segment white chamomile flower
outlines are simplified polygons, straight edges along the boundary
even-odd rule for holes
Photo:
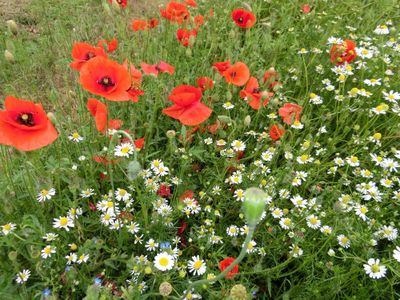
[[[380,260],[371,258],[371,259],[368,260],[368,263],[363,265],[366,273],[370,277],[374,279],[379,279],[385,277],[385,276],[387,269],[385,266],[380,264]]]
[[[130,199],[131,195],[131,194],[126,191],[125,189],[119,188],[115,191],[115,198],[119,201],[126,201]]]
[[[239,140],[234,140],[231,144],[232,148],[236,151],[244,151],[246,147],[246,144],[243,142]]]
[[[289,251],[290,255],[291,255],[296,258],[302,256],[303,252],[303,251],[298,245],[292,244],[290,247],[290,253]]]
[[[56,194],[56,190],[54,188],[50,188],[49,190],[44,189],[39,192],[37,196],[37,201],[39,202],[43,202],[47,200],[49,200]]]
[[[171,270],[175,264],[174,257],[169,254],[166,252],[162,252],[158,254],[157,255],[154,259],[154,266],[161,271],[164,271]]]
[[[69,227],[74,227],[74,223],[72,218],[63,216],[62,217],[56,218],[53,219],[53,227],[56,228],[62,228],[66,230],[67,231],[69,231]]]
[[[81,136],[80,135],[78,132],[74,132],[68,136],[68,138],[70,141],[77,142],[77,143],[83,140],[84,138]]]
[[[398,245],[393,251],[393,258],[399,262],[400,262],[400,248]]]
[[[94,189],[88,188],[90,189],[83,190],[81,191],[80,196],[83,198],[88,198],[95,194],[94,191]]]
[[[205,260],[200,259],[200,257],[198,256],[193,256],[191,260],[189,261],[188,266],[189,272],[193,273],[193,275],[203,275],[206,271],[206,265],[204,261]]]
[[[42,249],[41,254],[42,258],[47,259],[45,258],[51,257],[52,254],[56,253],[56,248],[51,246],[52,245],[47,245],[46,247]]]
[[[12,223],[9,223],[5,224],[1,226],[2,228],[2,232],[4,235],[8,235],[10,233],[15,230],[16,226],[16,224]]]
[[[130,143],[121,143],[121,144],[116,146],[114,150],[114,155],[118,157],[124,157],[128,158],[129,156],[133,154],[134,150],[134,146]]]
[[[223,105],[223,109],[224,108],[227,110],[233,109],[235,107],[234,104],[232,104],[229,100],[227,103],[226,101]]]
[[[78,259],[77,262],[78,264],[85,263],[88,261],[89,257],[89,255],[87,254],[81,254]]]
[[[71,252],[69,255],[65,256],[65,257],[67,261],[67,263],[66,261],[67,265],[69,265],[76,262],[77,260],[77,255],[75,253]]]
[[[18,284],[22,284],[26,282],[29,278],[31,274],[30,270],[26,269],[24,269],[24,270],[18,273],[16,277],[16,281]]]
[[[336,237],[338,238],[337,239],[340,246],[344,248],[349,248],[350,246],[350,239],[344,235],[340,235]]]

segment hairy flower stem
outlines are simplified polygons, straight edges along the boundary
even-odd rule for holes
[[[255,226],[250,225],[249,230],[239,255],[224,271],[217,276],[211,279],[206,279],[200,280],[190,283],[187,289],[187,294],[194,287],[198,285],[204,284],[208,284],[221,279],[237,265],[242,261],[246,254],[247,248],[248,243],[250,242],[253,236],[255,230]],[[182,296],[182,299],[186,298],[186,294]]]

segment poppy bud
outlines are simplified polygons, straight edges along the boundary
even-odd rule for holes
[[[57,119],[55,115],[53,114],[55,113],[49,112],[48,111],[47,116],[49,119],[53,124],[57,124]]]
[[[8,254],[8,258],[12,261],[16,261],[18,253],[16,252],[18,251],[10,251]]]
[[[142,169],[142,168],[139,162],[135,160],[129,163],[127,169],[128,177],[131,181],[132,180],[136,179],[139,173]]]
[[[15,21],[13,20],[8,20],[6,23],[9,30],[11,32],[15,35],[18,33],[18,27]]]
[[[264,212],[266,195],[261,189],[252,187],[246,190],[245,193],[245,198],[243,206],[244,207],[244,211],[247,221],[250,226],[256,226],[260,220],[263,213]]]
[[[187,48],[185,52],[186,56],[191,57],[192,56],[192,52],[191,48]]]
[[[229,124],[233,123],[232,122],[232,120],[229,116],[223,115],[219,115],[218,117],[218,121],[219,120],[224,123]]]
[[[15,61],[14,55],[8,50],[5,50],[4,55],[5,59],[10,63],[14,63]]]
[[[159,291],[161,295],[165,297],[171,294],[172,290],[172,285],[168,282],[162,282],[159,287]]]
[[[249,115],[247,115],[244,120],[244,125],[246,126],[250,126],[251,122],[251,116]]]
[[[176,136],[176,132],[173,130],[169,130],[166,132],[166,136],[171,139],[175,137]]]

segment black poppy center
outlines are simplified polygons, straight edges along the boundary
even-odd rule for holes
[[[259,93],[260,92],[260,88],[254,88],[253,91],[253,93]]]
[[[17,122],[21,124],[26,126],[31,127],[35,125],[33,115],[32,113],[21,113],[17,118]]]
[[[232,78],[236,76],[236,72],[233,72],[230,74]]]
[[[95,57],[95,54],[92,52],[88,52],[86,55],[86,60],[90,60],[91,58]]]
[[[239,23],[243,23],[244,21],[245,20],[241,17],[239,17],[238,20]]]
[[[99,84],[105,88],[103,89],[108,89],[115,86],[115,84],[111,78],[107,76],[106,76],[102,78],[98,81],[98,85]]]

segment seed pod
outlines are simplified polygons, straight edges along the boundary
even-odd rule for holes
[[[250,226],[256,226],[259,222],[264,211],[265,205],[265,200],[267,197],[264,191],[260,190],[262,189],[252,187],[245,191],[245,200],[243,204],[245,214],[247,221]]]

